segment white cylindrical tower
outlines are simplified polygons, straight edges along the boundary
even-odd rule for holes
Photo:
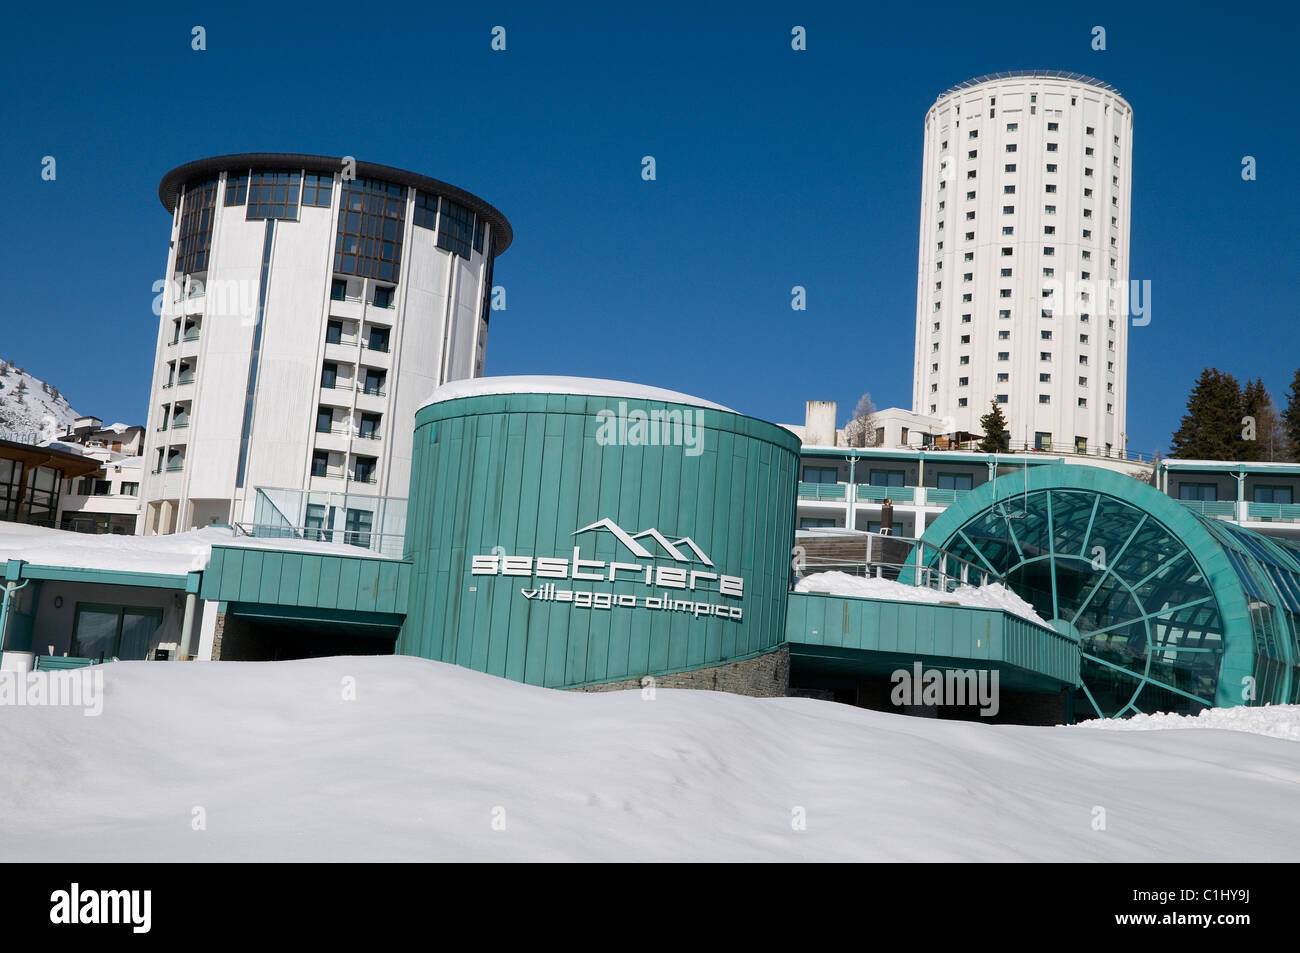
[[[364,544],[398,520],[364,499],[407,496],[414,412],[434,388],[449,380],[482,376],[488,327],[493,261],[512,241],[511,225],[492,205],[449,184],[410,172],[356,160],[292,154],[245,154],[199,160],[165,174],[158,195],[173,218],[166,281],[155,288],[160,319],[141,489],[144,533],[168,533],[218,523],[283,521],[285,529],[347,530],[346,540]],[[281,513],[286,495],[294,490],[295,512]]]
[[[1125,434],[1132,108],[1114,87],[1091,77],[1048,69],[990,74],[954,86],[939,97],[925,117],[913,403],[914,412],[942,417],[953,432],[982,434],[980,419],[996,400],[1007,419],[1012,448],[1121,453]]]

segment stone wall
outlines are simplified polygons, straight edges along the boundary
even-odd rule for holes
[[[683,672],[653,676],[655,688],[713,690],[758,697],[783,697],[787,694],[789,679],[789,648],[784,646],[777,650],[745,660]],[[639,689],[643,687],[639,678],[594,685],[580,686],[572,690],[587,692]]]

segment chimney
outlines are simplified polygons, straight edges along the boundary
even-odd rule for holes
[[[837,418],[837,404],[833,401],[807,401],[806,406],[806,413],[804,443],[813,446],[835,446],[837,434],[836,422]]]

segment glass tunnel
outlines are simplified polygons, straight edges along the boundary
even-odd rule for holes
[[[1082,672],[1075,708],[1077,719],[1162,711],[1194,714],[1203,708],[1300,702],[1300,544],[1266,537],[1221,520],[1200,515],[1134,477],[1096,467],[1054,464],[1006,473],[968,493],[937,517],[922,540],[997,573],[1052,626],[1081,640]],[[942,558],[928,549],[927,562]]]

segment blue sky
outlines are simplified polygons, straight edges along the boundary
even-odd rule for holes
[[[600,5],[339,6],[129,5],[75,13],[55,5],[24,5],[11,12],[0,71],[4,91],[0,161],[8,174],[0,249],[0,355],[61,388],[76,410],[112,420],[145,421],[156,330],[152,285],[165,269],[168,218],[156,195],[166,170],[197,157],[250,150],[350,155],[443,178],[483,197],[508,215],[517,238],[495,269],[509,306],[492,317],[488,374],[552,373],[625,379],[683,390],[777,422],[801,422],[805,399],[838,400],[842,421],[864,390],[881,406],[910,406],[923,114],[948,85],[990,71],[1037,67],[1081,71],[1115,84],[1135,108],[1131,277],[1152,280],[1152,324],[1130,330],[1129,449],[1164,449],[1200,368],[1211,363],[1242,378],[1262,376],[1279,403],[1300,361],[1295,298],[1297,268],[1296,109],[1290,98],[1300,15],[1292,5],[1003,4],[994,18],[983,3],[660,5],[612,10]],[[790,51],[790,28],[807,27],[808,51]],[[790,310],[791,286],[807,287],[808,311]],[[642,181],[640,158],[656,156],[658,181]],[[205,26],[208,50],[190,50],[190,28]],[[508,51],[492,52],[490,30],[506,26]],[[1241,180],[1242,156],[1257,157],[1258,180]],[[41,181],[42,156],[57,158],[57,181]],[[1107,28],[1107,51],[1090,49],[1092,26]]]

